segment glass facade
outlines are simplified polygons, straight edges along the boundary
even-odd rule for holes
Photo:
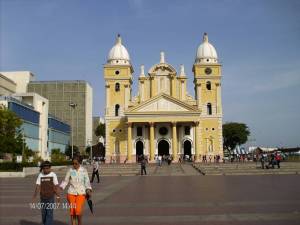
[[[26,144],[28,148],[34,151],[39,151],[39,131],[40,113],[36,111],[35,111],[33,107],[22,102],[16,99],[11,97],[7,97],[6,99],[8,102],[8,109],[15,113],[23,122],[20,128],[21,131],[24,136]]]
[[[53,148],[54,149],[60,149],[61,152],[65,152],[66,147],[69,145],[70,137],[70,130],[71,130],[69,125],[52,116],[49,115],[48,122],[48,151],[51,152]]]
[[[8,104],[8,108],[12,111],[20,118],[25,121],[28,121],[35,124],[39,124],[39,121],[40,113],[36,111],[34,111],[34,109],[29,107],[29,106],[15,102],[9,102]]]
[[[49,130],[51,127],[52,129],[60,131],[66,133],[70,133],[70,126],[67,124],[61,121],[59,121],[59,120],[49,116],[48,123]]]
[[[14,98],[5,96],[0,99],[7,101],[8,109],[15,113],[23,122],[20,128],[21,131],[24,136],[26,144],[31,150],[36,151],[41,151],[40,146],[39,131],[40,133],[40,112],[35,111],[33,107],[22,102]],[[50,154],[52,149],[60,149],[60,151],[64,152],[70,141],[70,136],[71,130],[70,126],[66,123],[55,117],[49,114],[48,119],[48,140],[47,145],[48,151]]]

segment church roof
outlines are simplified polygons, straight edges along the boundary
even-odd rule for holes
[[[177,113],[191,114],[189,113],[195,114],[199,114],[199,116],[201,112],[198,108],[184,102],[165,93],[162,93],[149,99],[144,102],[140,103],[125,111],[125,115],[136,114],[157,114],[155,113],[164,114],[169,114],[173,112],[179,114]]]

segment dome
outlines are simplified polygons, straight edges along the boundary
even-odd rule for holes
[[[203,41],[198,48],[197,51],[195,62],[198,63],[216,63],[218,62],[218,58],[216,50],[213,45],[208,42],[208,37],[207,33],[205,33],[204,32]]]
[[[107,61],[109,64],[124,65],[130,65],[130,58],[129,54],[127,50],[122,44],[122,40],[120,34],[118,34],[116,41],[116,43],[109,52]]]

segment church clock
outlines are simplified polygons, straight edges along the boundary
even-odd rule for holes
[[[212,73],[212,69],[208,67],[205,69],[205,73],[208,75]]]

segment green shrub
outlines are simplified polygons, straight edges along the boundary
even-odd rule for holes
[[[21,163],[11,162],[2,162],[4,163],[0,163],[0,171],[22,171],[23,169],[23,167],[34,167],[38,165],[35,163],[30,163],[26,162],[25,164],[25,162]]]
[[[37,162],[27,163],[29,162],[24,163],[8,162],[2,162],[4,163],[0,163],[0,171],[4,172],[5,171],[10,171],[19,172],[23,171],[23,167],[38,167]],[[51,162],[51,165],[53,166],[57,166],[72,165],[70,164],[73,162],[69,161],[64,160],[66,161]]]

